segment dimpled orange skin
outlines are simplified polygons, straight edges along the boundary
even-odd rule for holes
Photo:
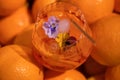
[[[56,1],[57,0],[35,0],[35,1],[32,8],[32,14],[34,21],[36,21],[36,17],[38,13],[39,10],[43,8],[49,4],[50,4]]]
[[[74,0],[70,2],[74,3],[73,2],[77,4],[82,12],[84,13],[85,17],[89,24],[90,24],[103,17],[112,13],[114,6],[114,0]]]
[[[111,67],[106,70],[105,76],[105,80],[120,80],[120,65],[116,65],[118,66]]]
[[[26,3],[26,0],[0,0],[0,16],[7,16],[14,12],[14,11],[22,6]]]
[[[120,13],[120,0],[115,0],[115,8],[114,9],[115,11]]]
[[[80,72],[76,70],[69,70],[65,72],[61,73],[56,72],[49,70],[45,72],[45,80],[86,80],[85,76]]]
[[[31,22],[30,16],[28,12],[27,6],[26,5],[20,8],[11,15],[4,18],[0,19],[0,43],[4,44],[11,43],[11,40],[25,28],[28,27],[28,26]]]
[[[7,46],[0,48],[0,80],[43,80],[43,74],[42,69],[41,69],[37,66],[36,65],[36,64],[32,62],[30,56],[27,55],[32,53],[28,53],[29,51],[29,49],[25,47],[14,45],[10,45],[8,46]]]
[[[120,64],[120,15],[116,14],[111,14],[113,15],[110,15],[106,17],[105,17],[91,25],[94,39],[96,42],[96,46],[95,46],[93,51],[91,55],[92,57],[93,58],[98,62],[101,64],[109,66],[117,65]]]

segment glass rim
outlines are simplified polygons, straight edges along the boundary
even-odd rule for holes
[[[83,26],[86,25],[84,26],[88,26],[87,21],[85,19],[84,15],[78,7],[73,4],[59,1],[49,4],[43,8],[38,11],[37,18],[35,24],[35,32],[36,30],[39,37],[39,35],[37,29],[37,27],[39,23],[42,18],[46,17],[48,12],[59,11],[64,11],[68,17],[71,17],[68,15],[67,14],[71,14],[78,18],[81,23],[82,21]],[[72,20],[72,19],[73,18],[68,18],[71,19],[72,22],[75,26],[77,26],[77,28],[80,29],[81,32],[94,44],[95,44],[95,42],[90,35],[88,35],[80,26],[79,28],[79,24],[78,26],[77,23],[74,22],[76,21]],[[66,8],[67,7],[69,8]]]

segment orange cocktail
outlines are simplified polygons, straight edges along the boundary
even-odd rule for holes
[[[41,64],[50,69],[57,71],[63,71],[71,69],[73,69],[79,66],[86,60],[89,55],[92,48],[92,43],[90,36],[92,35],[91,32],[91,31],[87,24],[83,14],[81,12],[78,8],[71,4],[66,3],[62,2],[57,2],[47,6],[39,12],[37,18],[36,25],[33,32],[33,37],[34,55],[35,59]]]

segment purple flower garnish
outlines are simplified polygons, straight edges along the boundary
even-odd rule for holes
[[[49,36],[49,38],[56,38],[58,34],[58,31],[59,21],[55,16],[51,16],[51,18],[50,16],[47,23],[46,21],[43,25],[43,29],[45,30],[45,34]]]

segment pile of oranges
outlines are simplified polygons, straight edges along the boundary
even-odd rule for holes
[[[120,75],[119,77],[120,71],[120,0],[17,0],[19,1],[13,0],[0,0],[0,80],[120,80]],[[95,40],[95,44],[93,47],[93,51],[92,49],[91,54],[84,64],[80,66],[76,69],[70,70],[63,72],[56,72],[48,69],[41,65],[36,62],[33,56],[32,51],[32,35],[33,29],[35,25],[36,16],[39,10],[46,6],[47,5],[57,1],[61,1],[68,2],[74,4],[81,10],[85,17],[90,28],[91,28],[93,35],[93,39]]]

